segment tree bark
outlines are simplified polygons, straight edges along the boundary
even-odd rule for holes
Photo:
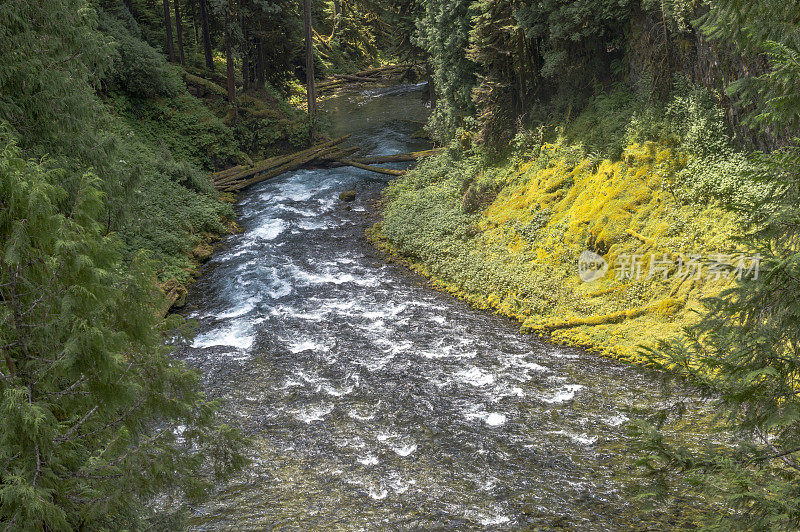
[[[230,9],[230,3],[225,18],[225,42],[226,64],[227,97],[229,102],[235,106],[236,102],[235,81],[235,75],[232,50],[232,41]]]
[[[179,4],[179,0],[174,0],[175,17],[176,29],[176,33],[178,48],[178,53],[181,66],[185,66],[185,58],[183,44],[183,33],[180,10]]]
[[[265,68],[263,47],[260,36],[256,40],[255,69],[255,82],[258,89],[262,89],[265,84]]]
[[[197,0],[191,0],[191,15],[193,24],[192,24],[194,36],[194,43],[196,47],[200,47],[200,35],[198,23],[198,15]]]
[[[328,39],[328,41],[332,40],[335,36],[338,25],[341,18],[341,9],[340,0],[333,0],[333,18],[331,34]]]
[[[168,58],[169,62],[175,62],[175,55],[173,41],[172,28],[169,4],[169,0],[163,0],[164,17],[166,38],[167,46]]]
[[[314,73],[313,31],[311,17],[311,0],[303,0],[304,12],[305,39],[306,57],[306,72],[307,92],[308,114],[310,123],[309,132],[309,143],[313,143],[315,135],[316,119],[316,93]]]
[[[251,75],[250,54],[250,44],[247,33],[244,29],[244,24],[242,28],[244,36],[241,53],[242,57],[242,67],[243,89],[246,93],[250,88]]]
[[[212,54],[211,43],[209,28],[209,21],[207,0],[199,0],[199,4],[202,30],[203,43],[206,67],[210,71],[214,70],[213,58]]]

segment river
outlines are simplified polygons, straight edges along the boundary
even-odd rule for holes
[[[192,289],[185,315],[198,320],[198,336],[179,355],[203,372],[208,394],[226,399],[225,416],[253,438],[252,463],[236,480],[219,488],[210,501],[195,509],[191,522],[194,529],[324,529],[353,530],[443,528],[462,530],[537,528],[613,530],[635,524],[635,513],[624,491],[624,478],[615,473],[628,411],[656,400],[657,388],[633,368],[521,334],[517,325],[429,289],[422,279],[382,259],[365,240],[364,229],[373,222],[369,210],[390,177],[345,167],[292,172],[242,192],[237,209],[244,232],[226,239]],[[353,133],[352,142],[375,154],[395,154],[425,147],[410,136],[427,114],[421,86],[407,85],[344,95],[324,104],[334,134]],[[358,200],[347,204],[337,199],[341,190],[355,189]]]

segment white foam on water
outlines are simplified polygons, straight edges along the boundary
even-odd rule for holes
[[[544,402],[550,404],[557,404],[572,400],[575,396],[576,392],[582,389],[583,385],[573,384],[565,386],[554,395],[548,398],[544,397],[539,398]]]
[[[407,351],[415,345],[412,341],[406,340],[400,342],[396,342],[386,339],[380,338],[375,340],[375,344],[386,346],[386,350],[393,355],[395,355]]]
[[[316,352],[319,351],[326,351],[330,349],[330,347],[322,343],[317,342],[309,339],[299,341],[291,342],[288,347],[289,351],[295,354],[305,351],[311,350]]]
[[[286,296],[291,294],[293,290],[292,286],[288,283],[279,279],[275,279],[268,293],[272,299],[279,299]]]
[[[376,465],[379,463],[379,459],[376,456],[369,454],[367,456],[363,458],[359,458],[357,461],[363,465],[368,466]]]
[[[432,351],[420,351],[419,355],[425,358],[430,359],[457,358],[472,358],[477,355],[477,351],[459,352],[454,352],[455,346],[451,345],[448,345]]]
[[[339,389],[327,384],[322,385],[322,390],[328,394],[334,397],[340,397],[352,393],[354,389],[354,386],[351,386]]]
[[[366,368],[369,372],[373,372],[384,368],[389,362],[395,358],[395,354],[389,354],[388,356],[373,358],[368,361],[363,361],[357,362],[361,365]]]
[[[286,222],[280,219],[268,219],[261,224],[261,225],[246,233],[247,236],[253,239],[273,240],[279,236],[286,228]]]
[[[301,387],[303,386],[302,382],[290,378],[286,380],[286,381],[281,389],[288,389],[294,387]]]
[[[495,382],[495,376],[492,374],[484,371],[474,366],[467,370],[460,371],[455,374],[462,382],[478,387],[486,386]]]
[[[371,487],[369,493],[370,497],[375,500],[381,500],[387,497],[388,493],[388,490],[384,489],[379,490],[373,487]]]
[[[376,413],[372,413],[368,415],[363,415],[363,413],[357,412],[353,409],[348,412],[348,416],[353,419],[360,421],[369,421],[375,418]]]
[[[537,372],[541,372],[543,373],[551,371],[548,367],[532,362],[522,361],[517,364],[520,368]]]
[[[222,254],[214,254],[211,262],[220,263],[226,263],[230,262],[230,260],[252,252],[252,248],[244,247],[237,250]]]
[[[329,198],[322,198],[318,199],[319,205],[320,203],[319,211],[323,213],[330,211],[334,208],[338,200],[338,197],[331,197]]]
[[[315,421],[323,421],[327,415],[333,411],[335,405],[320,404],[322,405],[311,406],[295,413],[295,418],[308,424],[309,424]]]
[[[406,304],[402,304],[396,305],[388,304],[379,309],[363,313],[362,316],[368,319],[375,320],[386,318],[394,317],[405,311],[409,306]]]
[[[306,219],[298,221],[297,225],[300,229],[308,231],[327,229],[331,228],[331,226],[328,222],[317,219],[313,220],[304,220]]]
[[[483,409],[483,407],[479,405],[473,405],[470,410],[464,414],[464,417],[469,420],[480,420],[490,427],[496,427],[501,426],[507,422],[507,417],[505,414],[498,412],[489,412]]]
[[[506,423],[507,419],[505,415],[501,413],[492,412],[488,414],[484,420],[487,425],[495,427],[500,426]]]
[[[505,524],[510,522],[510,518],[504,515],[497,515],[493,516],[486,516],[479,519],[481,525],[486,526],[497,526]]]
[[[246,350],[250,348],[254,342],[251,323],[240,321],[232,324],[226,327],[215,329],[199,335],[195,338],[192,344],[192,348],[205,348],[215,346],[231,346],[239,349]]]
[[[314,173],[310,170],[301,170],[295,173],[296,178],[291,180],[284,181],[277,192],[273,191],[267,191],[259,198],[270,203],[275,203],[287,200],[298,202],[306,201],[312,198],[314,194],[315,184],[303,182],[302,178]]]
[[[416,480],[405,481],[401,478],[394,477],[389,481],[389,485],[396,494],[402,494],[406,492],[412,486],[416,484]]]
[[[312,375],[308,374],[302,370],[298,370],[294,373],[298,376],[304,381],[311,384],[316,384],[324,382],[324,378],[318,375]]]
[[[561,430],[557,431],[551,431],[547,433],[549,434],[567,436],[575,442],[584,445],[592,445],[597,441],[598,437],[596,436],[589,436],[584,433],[580,434],[576,434],[565,430]]]
[[[248,313],[254,309],[259,298],[251,297],[241,304],[233,307],[226,311],[217,314],[214,316],[221,319],[234,318],[242,316]]]
[[[357,279],[352,274],[340,272],[331,273],[330,271],[325,271],[318,273],[307,272],[299,268],[294,268],[293,275],[296,280],[303,282],[306,286],[310,285],[325,284],[333,284],[338,285],[351,282],[354,283],[359,284]]]
[[[281,317],[290,317],[295,319],[299,319],[313,321],[318,321],[324,318],[327,314],[321,309],[317,309],[314,311],[306,310],[283,305],[277,305],[269,308],[269,312],[272,316]]]
[[[434,315],[433,315],[428,317],[428,319],[437,323],[440,325],[444,325],[447,321],[447,320],[444,316]]]
[[[624,415],[620,414],[603,419],[609,425],[615,427],[622,425],[622,424],[630,419]]]
[[[395,447],[391,447],[396,454],[401,457],[406,457],[412,454],[417,450],[417,444],[408,444],[401,446]]]
[[[278,208],[283,210],[297,214],[304,217],[314,217],[318,215],[318,213],[312,210],[302,209],[287,205],[283,204],[278,204]]]

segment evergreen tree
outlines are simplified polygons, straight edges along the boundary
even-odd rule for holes
[[[145,256],[123,267],[119,239],[106,233],[96,219],[104,203],[97,176],[85,173],[69,212],[63,215],[58,207],[67,195],[58,184],[62,172],[39,162],[24,159],[5,128],[0,136],[0,365],[0,523],[11,529],[145,528],[154,496],[198,496],[214,475],[235,469],[241,462],[235,448],[238,437],[227,428],[213,426],[213,406],[199,392],[196,374],[168,356],[165,340],[176,332],[160,325],[156,310],[163,306],[163,296],[153,282],[154,272]]]
[[[647,353],[651,365],[669,379],[676,374],[687,387],[712,399],[721,428],[739,442],[734,448],[720,441],[693,447],[672,444],[661,431],[663,420],[683,414],[681,401],[648,422],[641,420],[634,426],[641,465],[660,497],[675,495],[673,488],[680,485],[697,499],[717,503],[705,524],[722,529],[794,530],[800,526],[800,401],[797,391],[797,379],[800,374],[800,309],[796,300],[800,289],[800,166],[800,139],[794,139],[792,144],[770,154],[756,155],[763,173],[753,177],[768,184],[771,194],[755,203],[730,205],[748,222],[743,244],[751,256],[760,257],[760,271],[706,302],[707,312],[699,323],[687,330],[685,339],[663,345]],[[764,39],[759,46],[757,38],[773,39],[787,12],[771,1],[761,10],[751,10],[750,2],[730,2],[715,3],[705,23],[709,25],[735,20],[743,25],[726,30],[735,35],[739,28],[771,27],[770,33],[754,29],[745,39],[757,39],[748,45],[766,50],[771,69],[767,74],[748,80],[749,88],[766,99],[757,112],[763,126],[795,124],[800,110],[796,103],[796,85],[800,75],[797,49],[789,45],[798,37],[783,33],[782,42]],[[776,19],[763,18],[776,13]]]
[[[473,116],[472,90],[476,83],[476,65],[467,56],[471,21],[474,15],[473,4],[470,0],[449,1],[445,0],[429,0],[425,5],[425,11],[418,23],[415,43],[428,54],[428,60],[431,66],[436,97],[435,108],[429,121],[429,129],[436,140],[444,142],[450,141],[457,128]]]

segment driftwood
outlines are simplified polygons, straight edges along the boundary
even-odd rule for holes
[[[415,152],[390,155],[377,156],[357,158],[353,159],[354,162],[365,164],[379,164],[397,162],[406,162],[415,161],[419,159],[436,155],[442,152],[442,148]]]
[[[349,81],[362,82],[376,82],[383,81],[383,79],[379,78],[360,76],[351,75],[345,74],[338,74],[334,75],[334,79],[340,79]]]
[[[339,147],[350,135],[325,142],[293,154],[275,157],[259,161],[251,166],[240,165],[212,174],[212,182],[217,190],[225,192],[234,192],[256,183],[305,166],[328,167],[350,166],[381,174],[395,176],[403,175],[407,171],[374,166],[374,164],[415,161],[422,158],[433,156],[441,152],[441,148],[401,154],[355,158],[348,158],[359,150],[359,146]]]
[[[364,83],[385,81],[389,77],[396,75],[398,71],[402,70],[405,72],[416,67],[416,64],[408,63],[391,65],[363,70],[352,74],[333,74],[330,80],[317,84],[318,90],[324,90],[337,87],[348,82],[355,82]]]
[[[320,148],[326,148],[337,145],[349,138],[349,135],[322,143],[302,151],[287,155],[274,157],[262,160],[249,167],[245,166],[238,166],[212,174],[212,181],[216,184],[233,179],[241,179],[246,178],[263,171],[283,165],[290,162],[295,159],[301,159],[312,153],[317,153]]]
[[[358,76],[370,76],[376,74],[381,74],[385,72],[390,71],[402,69],[407,69],[416,66],[415,64],[407,63],[402,64],[388,65],[382,67],[372,68],[360,71],[353,74],[353,75]]]
[[[339,159],[338,162],[350,166],[370,171],[387,175],[398,176],[404,175],[406,172],[401,170],[397,170],[373,166],[368,165],[345,159]]]
[[[290,155],[275,157],[258,162],[252,167],[239,170],[235,169],[227,170],[212,176],[212,181],[215,187],[219,190],[228,192],[240,190],[245,187],[298,168],[308,163],[324,152],[346,140],[350,135],[322,143],[308,149]]]

